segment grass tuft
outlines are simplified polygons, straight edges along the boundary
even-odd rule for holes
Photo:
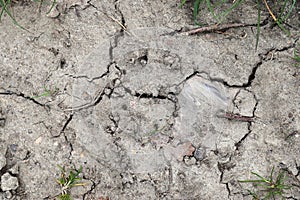
[[[11,6],[12,1],[10,0],[0,0],[0,6],[1,10],[0,15],[0,21],[5,13],[10,17],[15,25],[24,30],[28,31],[28,30],[19,24],[15,18],[12,13]],[[50,13],[51,11],[55,6],[57,2],[57,0],[50,0],[51,7],[50,8],[46,14]],[[49,4],[49,2],[42,0],[33,0],[33,2],[37,2],[43,4],[41,3]]]
[[[268,4],[267,0],[256,0],[257,8],[258,12],[257,17],[257,26],[256,41],[255,48],[257,49],[259,38],[261,26],[261,21],[262,3],[266,9],[273,20],[276,24],[285,34],[290,35],[290,33],[284,26],[287,20],[292,12],[295,8],[296,0],[283,0],[275,1],[275,4],[271,6]],[[217,24],[222,23],[226,17],[232,13],[235,9],[243,4],[244,0],[235,0],[231,1],[221,0],[214,1],[208,0],[194,0],[193,12],[194,24],[197,25],[202,24],[197,22],[197,17],[200,12],[200,8],[206,8],[211,14],[215,20]],[[180,6],[186,4],[187,0],[181,0]],[[232,4],[229,7],[224,4],[229,4],[228,3]],[[220,13],[216,13],[216,10],[221,10]]]
[[[248,190],[249,194],[253,197],[254,200],[267,199],[274,199],[278,196],[282,198],[284,198],[283,194],[284,195],[285,191],[291,189],[292,186],[285,184],[286,179],[285,174],[287,172],[281,169],[278,174],[277,177],[274,177],[274,167],[273,167],[269,177],[266,178],[254,172],[250,173],[254,175],[259,179],[247,180],[241,180],[238,182],[245,183],[253,183],[255,187],[259,187],[259,191],[254,191]]]

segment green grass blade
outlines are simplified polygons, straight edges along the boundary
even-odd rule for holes
[[[2,8],[2,9],[0,13],[0,20],[1,22],[1,18],[4,13],[5,12],[12,20],[15,25],[24,30],[29,32],[28,30],[19,24],[13,16],[10,11],[7,7],[10,5],[11,1],[12,0],[9,0],[5,2],[5,0],[0,0],[0,4]]]
[[[57,1],[55,0],[53,0],[52,3],[52,4],[49,10],[46,14],[49,14],[55,6]],[[185,0],[185,1],[186,1],[187,0]]]
[[[269,199],[274,196],[273,192],[271,191],[269,191],[265,197],[264,196],[263,200]]]
[[[10,0],[9,0],[6,2],[3,0],[1,0],[1,4],[0,2],[2,9],[0,15],[0,21],[1,19],[1,18],[4,13],[5,10],[6,14],[8,12],[7,7],[10,3]]]
[[[295,48],[294,53],[294,59],[296,62],[297,63],[296,66],[300,66],[300,54]]]
[[[233,9],[234,9],[241,4],[243,0],[238,0],[234,2],[232,6],[219,15],[219,16],[221,19],[222,20],[229,14],[231,13]]]
[[[81,165],[80,167],[77,171],[76,176],[77,176],[82,172],[83,168]]]
[[[285,175],[283,174],[286,172],[283,171],[281,172],[280,172],[276,179],[275,183],[279,185],[283,183],[285,179]]]
[[[290,32],[282,26],[281,21],[277,20],[276,19],[276,23],[281,30],[287,35],[290,36]]]
[[[211,0],[206,0],[206,4],[209,11],[213,16],[213,17],[219,24],[221,21],[217,16],[214,11],[214,9],[210,1]]]
[[[283,21],[286,21],[287,19],[290,15],[295,6],[296,2],[296,0],[293,0],[293,3],[290,8],[288,12],[284,18]],[[287,1],[289,0],[285,0]]]
[[[282,18],[278,17],[276,19],[276,17],[272,12],[268,6],[266,2],[265,3],[267,8],[270,14],[277,25],[286,35],[290,36],[290,32],[286,29],[283,27],[282,22],[284,22],[284,21]],[[284,11],[284,9],[282,9],[281,12],[282,14]],[[293,8],[293,7],[294,6],[290,7]],[[283,7],[285,7],[284,5]],[[279,15],[280,17],[280,14]]]
[[[66,183],[66,182],[65,178],[59,178],[57,181],[60,183],[58,184],[65,185]]]
[[[280,8],[280,12],[278,18],[281,19],[282,19],[282,17],[286,8],[287,4],[289,0],[285,0],[284,3]]]
[[[63,194],[58,197],[62,200],[71,200],[71,196],[68,194]]]
[[[292,187],[293,186],[283,185],[278,185],[277,188],[281,190],[291,189]]]
[[[181,9],[182,7],[186,2],[188,0],[182,0],[179,6]]]
[[[239,182],[244,183],[261,183],[266,181],[263,180],[239,180]]]
[[[11,0],[8,0],[4,5],[3,7],[2,5],[4,1],[5,0],[1,0],[1,4],[2,8],[0,15],[0,21],[1,19],[1,18],[4,12],[10,17],[15,25],[24,30],[29,31],[26,29],[18,23],[7,8],[7,7],[11,2]]]
[[[197,16],[199,12],[199,8],[202,1],[203,0],[195,0],[194,5],[193,16],[194,20],[194,24],[197,24]]]
[[[254,198],[252,199],[259,199],[258,195],[256,193],[249,190],[248,189],[249,194]]]
[[[213,4],[212,8],[213,10],[220,9],[221,10],[224,3],[225,3],[229,0],[217,0],[219,1],[214,1]]]
[[[65,168],[59,165],[56,166],[60,169],[61,172],[65,173]]]
[[[273,166],[270,174],[269,179],[272,183],[273,179],[274,167]],[[277,178],[278,178],[278,177],[277,176]]]
[[[268,182],[270,181],[265,178],[254,172],[251,172],[252,174],[257,176],[258,177],[264,182]]]

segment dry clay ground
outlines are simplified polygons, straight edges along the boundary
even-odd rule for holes
[[[286,169],[289,183],[295,186],[284,195],[289,199],[300,199],[300,103],[300,81],[299,70],[292,59],[293,51],[299,37],[299,13],[293,13],[290,23],[292,36],[288,37],[274,25],[265,11],[262,16],[264,22],[258,50],[254,51],[256,30],[254,25],[211,33],[188,36],[179,32],[193,23],[189,4],[180,10],[176,1],[94,0],[88,1],[59,1],[56,9],[46,16],[48,7],[26,2],[15,5],[13,9],[18,22],[30,31],[25,31],[15,26],[7,16],[1,22],[0,78],[0,174],[1,178],[0,199],[17,199],[28,200],[53,199],[62,191],[56,181],[60,174],[57,164],[69,168],[83,166],[82,178],[86,186],[73,188],[71,192],[74,199],[97,200],[107,196],[112,199],[252,199],[246,190],[253,186],[237,181],[253,178],[251,170],[267,177],[274,165],[276,171]],[[249,2],[233,13],[230,20],[250,24],[256,24],[256,11],[254,3]],[[228,113],[240,114],[246,118],[229,120]]]

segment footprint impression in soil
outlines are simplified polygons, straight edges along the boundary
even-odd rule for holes
[[[228,121],[216,117],[216,111],[229,109],[232,100],[239,90],[226,87],[219,82],[211,80],[209,76],[211,71],[219,72],[218,66],[212,64],[212,60],[200,55],[192,38],[178,38],[165,34],[171,30],[161,29],[141,29],[122,34],[117,35],[106,41],[92,52],[81,64],[81,69],[78,73],[73,92],[73,106],[77,140],[97,161],[111,168],[119,170],[129,170],[135,173],[149,173],[163,169],[173,160],[182,161],[184,156],[192,156],[196,145],[213,150],[218,145],[225,148],[233,148],[235,143],[248,131],[246,124],[228,125]]]

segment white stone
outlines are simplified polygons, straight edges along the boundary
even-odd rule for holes
[[[18,188],[19,185],[18,180],[17,178],[12,176],[8,173],[6,173],[1,176],[1,189],[4,191],[14,190]]]

